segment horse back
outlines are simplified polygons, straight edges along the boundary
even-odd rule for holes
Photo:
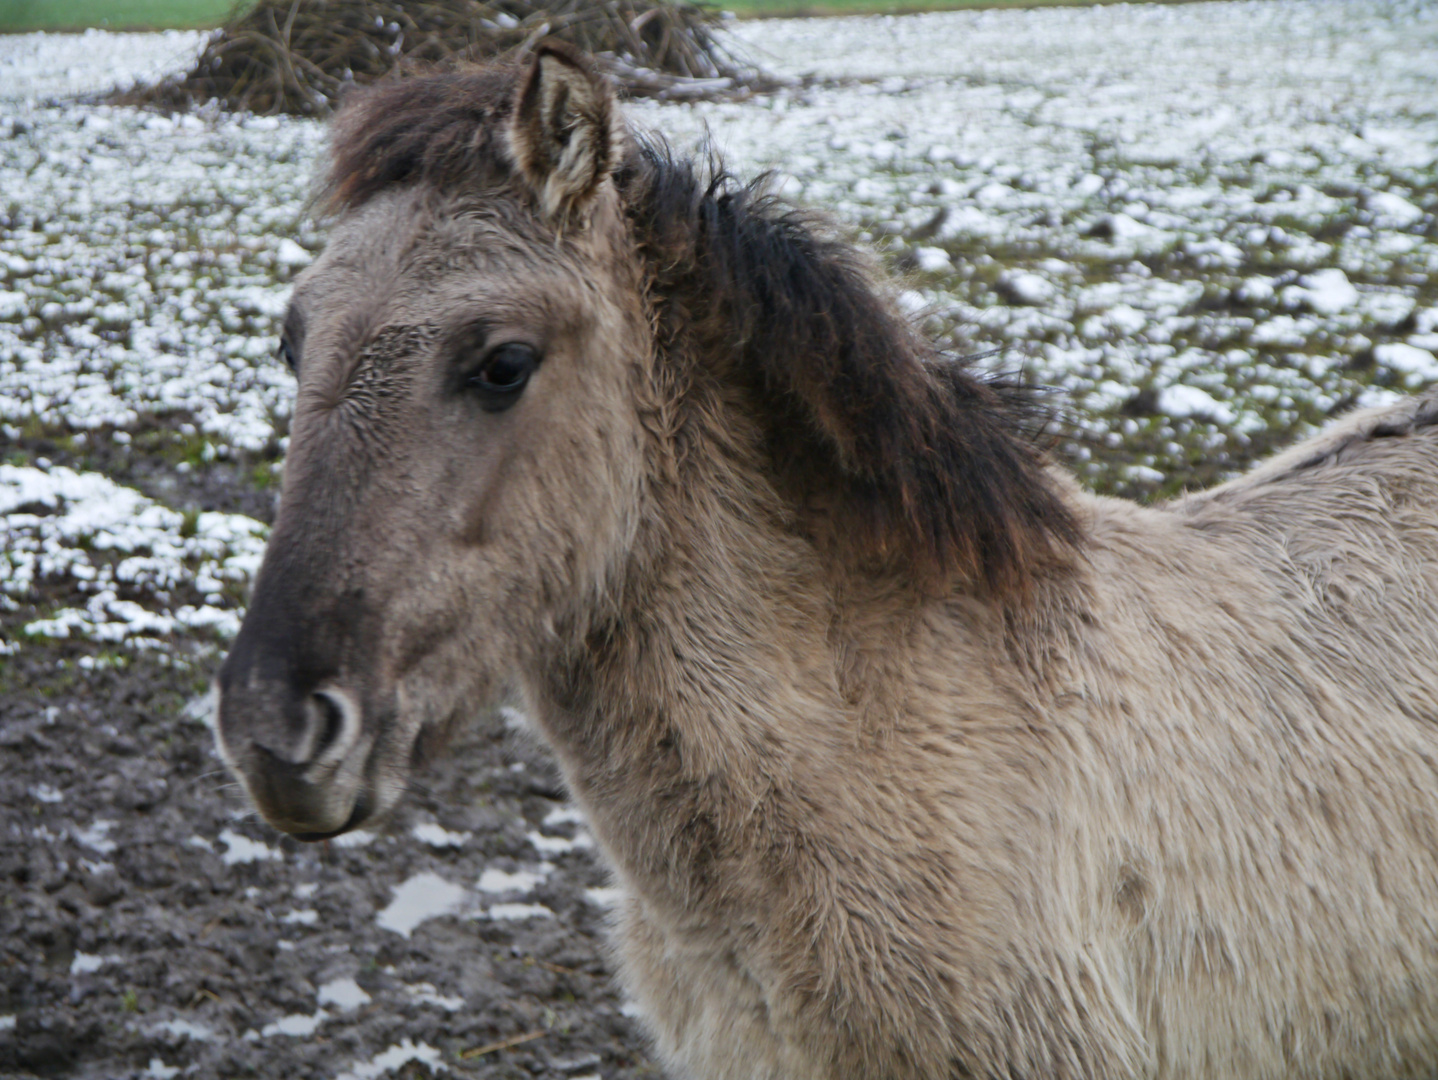
[[[1309,637],[1308,648],[1355,679],[1395,663],[1407,669],[1391,672],[1390,689],[1427,686],[1438,677],[1438,530],[1438,390],[1391,406],[1360,411],[1234,481],[1173,505],[1189,527],[1216,538],[1239,541],[1239,556],[1274,589],[1282,605],[1274,614],[1293,621],[1292,633]],[[1438,721],[1437,700],[1428,715]]]
[[[1118,917],[1132,951],[1138,1000],[1190,1000],[1184,1014],[1141,1019],[1163,1075],[1285,1075],[1302,1045],[1319,1065],[1313,1075],[1339,1075],[1355,1061],[1364,1066],[1352,1075],[1389,1075],[1395,1059],[1438,1066],[1438,1039],[1429,1021],[1438,1007],[1438,638],[1438,393],[1356,414],[1230,483],[1156,508],[1095,504],[1090,564],[1096,646],[1083,664],[1088,723],[1118,783],[1106,845],[1125,851]],[[1199,1056],[1203,1048],[1226,1047],[1220,1063]]]

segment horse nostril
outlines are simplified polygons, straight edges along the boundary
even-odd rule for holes
[[[343,758],[357,730],[358,718],[352,702],[341,692],[330,690],[319,690],[310,694],[305,703],[306,753],[303,760],[308,763],[317,763],[329,758]]]
[[[343,726],[343,714],[338,703],[322,692],[317,692],[310,695],[307,704],[307,725],[314,740],[311,744],[309,758],[313,759],[322,755],[338,738]]]

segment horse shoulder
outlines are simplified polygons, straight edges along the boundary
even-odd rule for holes
[[[1091,822],[1090,854],[1072,856],[1129,931],[1123,957],[1137,1003],[1184,999],[1187,1007],[1143,1017],[1149,1044],[1162,1050],[1161,1072],[1177,1075],[1278,1075],[1296,1044],[1321,1047],[1336,1060],[1369,1060],[1378,1075],[1385,1046],[1430,1063],[1438,1050],[1424,1024],[1438,996],[1431,979],[1413,980],[1412,971],[1431,971],[1438,937],[1417,913],[1432,910],[1438,835],[1438,590],[1438,410],[1430,397],[1357,415],[1222,488],[1156,508],[1082,496],[1088,594],[1079,646],[1068,648],[1066,730],[1073,815]],[[1193,994],[1200,983],[1221,994]]]

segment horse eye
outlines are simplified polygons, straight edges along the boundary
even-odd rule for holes
[[[521,343],[505,343],[490,351],[467,379],[465,384],[479,395],[482,407],[487,411],[495,412],[505,410],[517,401],[538,363],[538,357],[534,349]]]
[[[297,374],[298,360],[293,347],[287,337],[282,337],[275,355],[284,362],[291,371]]]

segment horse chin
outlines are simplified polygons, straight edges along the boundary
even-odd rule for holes
[[[297,839],[306,842],[318,842],[328,840],[354,830],[370,820],[374,816],[363,796],[357,800],[349,818],[341,827],[329,831],[311,832],[293,831],[289,833]]]
[[[267,823],[278,830],[305,840],[326,839],[357,827],[375,816],[375,802],[363,764],[316,776],[313,771],[296,768],[275,760],[255,760],[257,754],[242,767],[235,769],[253,803]]]
[[[399,801],[407,787],[407,778],[388,771],[378,781],[365,776],[358,785],[319,785],[292,780],[280,786],[270,782],[263,790],[248,780],[245,785],[262,816],[272,827],[307,842],[328,840],[382,820]]]

